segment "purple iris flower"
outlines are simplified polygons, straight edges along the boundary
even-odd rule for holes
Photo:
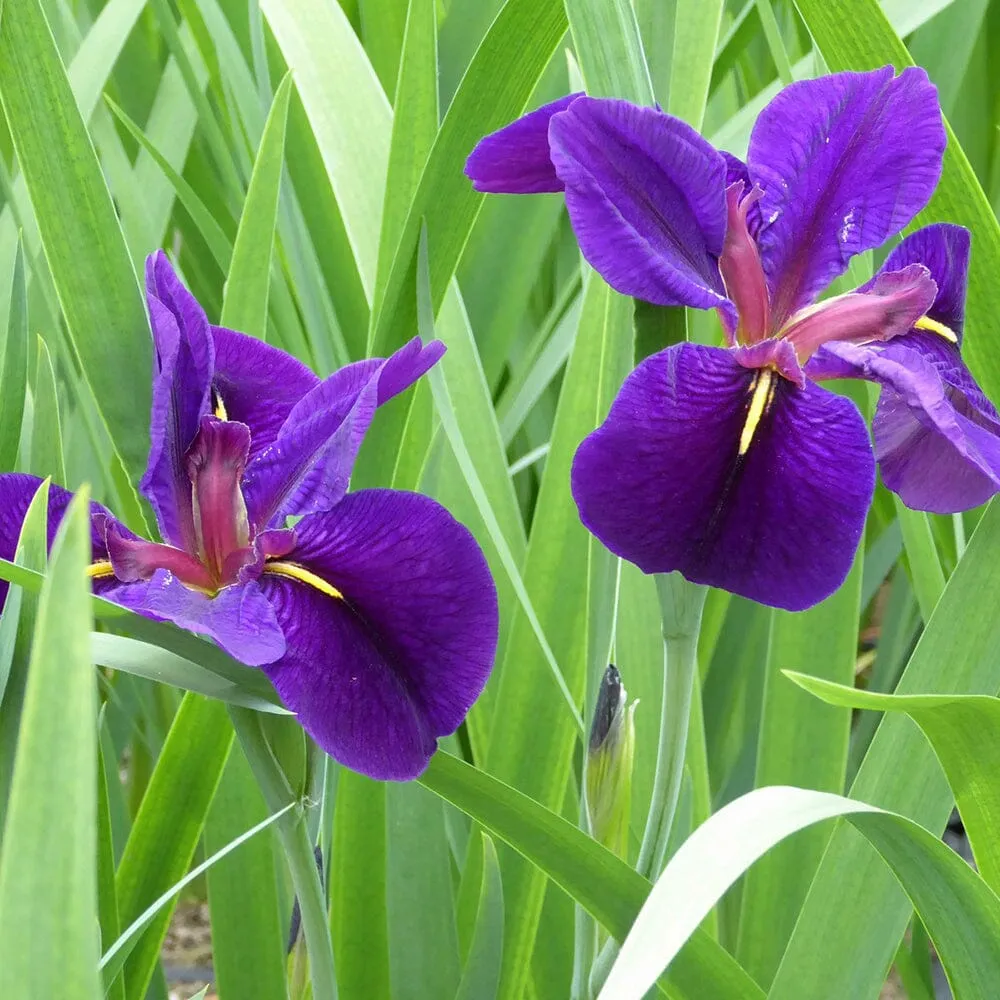
[[[672,571],[776,607],[799,611],[833,593],[850,569],[873,493],[877,459],[886,485],[912,507],[947,514],[982,504],[1000,489],[1000,419],[959,358],[970,236],[958,226],[932,225],[902,240],[873,280],[849,293],[816,301],[856,254],[878,247],[901,230],[928,201],[940,175],[945,136],[935,89],[921,69],[845,73],[792,84],[762,110],[751,135],[747,163],[717,150],[686,124],[656,109],[575,94],[547,105],[480,141],[465,170],[480,191],[516,193],[562,191],[583,255],[615,290],[653,303],[718,309],[728,347],[681,344],[645,359],[626,380],[605,422],[581,444],[575,459],[571,482],[583,523],[611,549],[649,573]],[[874,455],[865,423],[853,402],[820,387],[816,380],[846,377],[869,379],[883,387],[873,424]]]
[[[150,457],[140,490],[153,507],[164,543],[140,539],[97,503],[92,506],[93,585],[96,593],[142,614],[209,636],[238,661],[263,668],[285,703],[322,748],[346,766],[380,779],[410,779],[424,770],[438,738],[455,731],[484,687],[493,663],[499,629],[496,592],[486,561],[469,531],[436,502],[416,493],[374,488],[346,494],[352,466],[376,408],[410,386],[444,354],[444,345],[413,340],[388,359],[372,359],[348,365],[322,381],[292,356],[238,332],[211,325],[161,251],[147,260],[147,296],[155,348]],[[24,514],[40,482],[35,476],[0,475],[0,556],[12,559]],[[66,489],[51,487],[49,506],[50,542],[71,496]]]

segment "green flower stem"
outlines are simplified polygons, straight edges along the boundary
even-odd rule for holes
[[[331,940],[323,891],[303,811],[299,809],[289,812],[275,824],[290,870],[301,913],[301,924],[308,954],[313,1000],[337,1000],[337,988]],[[265,738],[257,712],[231,705],[230,714],[235,730],[269,809],[276,812],[295,797]]]
[[[664,682],[656,769],[649,811],[636,867],[639,873],[654,882],[663,866],[675,817],[688,749],[692,714],[696,715],[693,736],[700,745],[693,749],[691,764],[696,810],[709,801],[707,760],[704,751],[703,723],[700,703],[693,711],[692,698],[699,672],[697,652],[701,621],[707,588],[688,582],[678,573],[657,575],[656,582],[660,603],[664,644]],[[620,949],[617,942],[609,939],[595,961],[590,976],[591,993],[597,996]]]
[[[698,671],[697,662],[697,646],[706,587],[690,583],[677,573],[656,576],[657,591],[660,602],[664,642],[664,680],[657,762],[650,808],[637,863],[638,872],[652,881],[657,877],[664,863],[682,782],[691,713],[692,696]]]

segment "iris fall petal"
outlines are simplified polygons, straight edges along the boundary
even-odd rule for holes
[[[378,779],[409,779],[422,771],[435,748],[436,738],[454,732],[484,687],[492,664],[499,632],[496,595],[486,562],[469,532],[436,502],[420,495],[387,490],[366,490],[346,496],[332,511],[303,518],[296,526],[297,548],[286,557],[337,590],[343,597],[332,597],[306,582],[265,570],[260,584],[274,607],[289,645],[283,658],[265,669],[283,700],[321,746],[342,763]]]
[[[574,461],[571,484],[584,524],[609,548],[649,573],[678,570],[692,581],[720,587],[762,603],[792,610],[807,608],[832,593],[846,577],[860,539],[874,487],[874,464],[865,424],[853,403],[810,383],[800,389],[774,372],[772,405],[762,410],[748,441],[747,428],[758,373],[747,370],[725,349],[682,344],[648,358],[628,377],[604,424],[583,442]]]
[[[212,639],[235,659],[250,666],[258,666],[278,660],[286,652],[285,640],[273,608],[258,585],[253,582],[224,588],[214,597],[189,588],[170,572],[159,568],[148,581],[124,584],[111,583],[101,595],[150,618],[168,621],[180,627]]]
[[[17,473],[0,474],[0,559],[13,560],[25,516],[32,500],[42,482],[40,478],[32,475]],[[107,550],[104,542],[106,525],[114,525],[122,532],[130,535],[102,505],[91,501],[91,527],[92,559],[107,559]],[[73,496],[69,491],[55,484],[50,484],[48,500],[47,545],[51,547],[60,523]],[[0,609],[2,609],[9,585],[6,581],[0,580]]]

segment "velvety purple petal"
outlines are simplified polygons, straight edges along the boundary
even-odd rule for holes
[[[24,519],[31,502],[42,481],[38,476],[16,473],[0,474],[0,558],[10,561],[14,558]],[[105,526],[110,523],[126,531],[104,506],[91,501],[91,527],[92,557],[94,561],[108,558],[105,543]],[[60,523],[73,494],[61,486],[50,484],[48,498],[47,527],[47,543],[51,547]],[[0,580],[0,609],[2,609],[9,585],[6,581]]]
[[[296,525],[297,548],[287,557],[339,590],[343,599],[331,598],[308,584],[266,571],[259,582],[274,605],[289,646],[285,658],[265,669],[283,700],[321,747],[343,764],[375,778],[405,780],[420,774],[434,750],[437,738],[455,731],[484,687],[493,664],[498,634],[497,595],[486,563],[472,535],[436,502],[420,495],[387,490],[365,490],[348,496],[330,512],[306,517]]]
[[[898,494],[908,507],[938,513],[955,513],[983,504],[1000,490],[1000,417],[962,362],[957,346],[936,334],[919,331],[895,339],[887,344],[862,347],[834,344],[826,349],[841,365],[834,375],[859,377],[880,383],[882,388],[873,423],[876,456],[886,486]]]
[[[937,294],[927,314],[932,319],[948,327],[961,342],[964,323],[965,305],[971,239],[969,231],[963,227],[946,223],[938,223],[923,228],[905,237],[891,252],[875,277],[859,288],[859,292],[869,291],[882,273],[902,270],[911,264],[920,264],[927,268],[937,287]]]
[[[748,160],[750,175],[766,191],[760,205],[764,226],[757,239],[772,292],[772,316],[778,326],[797,309],[812,302],[831,280],[845,271],[851,256],[877,246],[904,227],[928,201],[940,177],[945,136],[936,90],[921,68],[907,68],[896,78],[889,66],[869,73],[842,73],[813,80],[796,82],[781,91],[760,114],[751,136]]]
[[[214,362],[214,346],[205,312],[178,278],[165,254],[160,250],[146,259],[147,300],[154,343],[153,393],[150,423],[151,446],[147,468],[139,487],[153,508],[163,539],[179,548],[194,549],[194,530],[190,484],[184,466],[184,455],[198,432],[201,416],[210,411],[210,391]]]
[[[525,194],[563,191],[563,185],[556,173],[551,160],[548,133],[550,121],[553,115],[564,110],[582,94],[574,93],[545,105],[480,140],[466,161],[465,172],[478,192]]]
[[[347,366],[320,383],[293,408],[273,444],[247,467],[244,486],[251,526],[280,526],[287,515],[312,513],[331,509],[345,494],[357,453],[377,408],[415,382],[444,354],[444,345],[437,340],[425,345],[416,337],[387,360],[372,359]]]
[[[794,610],[806,609],[832,593],[846,577],[859,542],[874,488],[874,462],[865,424],[853,403],[810,383],[801,389],[771,370],[747,371],[728,350],[684,343],[648,358],[628,377],[604,424],[582,442],[572,469],[572,489],[584,524],[611,550],[649,573],[678,570],[694,582],[712,585],[769,605]]]
[[[688,305],[700,308],[715,308],[726,300],[717,261],[726,234],[725,159],[689,125],[656,109],[636,106],[626,101],[581,97],[550,121],[549,136],[553,164],[565,185],[566,205],[584,258],[619,292],[662,305]]]
[[[209,637],[234,658],[249,666],[259,666],[282,658],[286,648],[285,639],[272,607],[256,582],[225,587],[215,597],[188,588],[170,572],[160,569],[147,581],[112,587],[101,593],[104,597],[154,619],[168,621],[182,628]]]
[[[248,335],[217,326],[211,326],[215,349],[215,369],[212,385],[217,397],[225,409],[226,419],[247,424],[251,433],[250,461],[274,441],[282,425],[297,402],[319,383],[319,378],[305,365],[291,355]]]

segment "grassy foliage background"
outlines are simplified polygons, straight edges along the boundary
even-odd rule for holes
[[[387,787],[343,771],[309,747],[264,680],[197,638],[87,600],[80,584],[80,502],[46,568],[38,506],[25,526],[0,629],[0,991],[19,996],[101,996],[93,924],[99,913],[102,950],[198,862],[272,819],[193,886],[211,904],[217,982],[222,1000],[312,995],[301,953],[282,960],[294,888],[328,909],[311,954],[345,1000],[481,1000],[585,996],[574,972],[574,902],[623,939],[649,891],[648,882],[579,831],[582,735],[604,665],[614,659],[639,707],[630,853],[634,863],[651,795],[663,658],[654,583],[611,557],[578,523],[568,471],[579,440],[601,420],[635,358],[680,337],[714,341],[714,317],[636,308],[583,267],[559,197],[483,199],[461,172],[477,138],[573,87],[662,106],[697,126],[720,147],[743,154],[756,113],[785,82],[834,70],[920,63],[936,82],[951,131],[943,182],[920,222],[947,218],[974,231],[966,357],[989,395],[1000,398],[996,275],[1000,273],[997,0],[388,0],[3,0],[0,9],[0,471],[31,471],[76,489],[84,483],[139,532],[152,522],[134,490],[146,462],[150,348],[139,280],[144,255],[165,246],[211,317],[279,345],[324,374],[351,360],[387,352],[429,327],[449,348],[435,375],[379,412],[353,482],[422,490],[439,499],[476,533],[497,580],[503,625],[496,670],[482,699],[419,784]],[[833,823],[843,804],[770,854],[722,897],[699,892],[712,859],[691,852],[689,894],[671,899],[672,917],[695,928],[658,988],[674,998],[876,997],[892,960],[924,970],[920,944],[900,945],[915,903],[929,928],[960,929],[935,942],[965,1000],[997,969],[988,935],[961,935],[966,921],[992,927],[995,886],[972,885],[906,824],[941,834],[961,772],[982,750],[945,737],[950,787],[929,744],[903,717],[851,716],[852,700],[822,681],[887,692],[995,695],[1000,687],[1000,639],[995,612],[997,511],[944,519],[903,510],[880,486],[855,568],[841,592],[803,616],[775,613],[721,593],[709,594],[699,649],[700,670],[675,847],[713,812],[760,785],[789,784],[855,798],[904,816]],[[166,995],[158,953],[173,904],[169,900],[104,969],[106,995],[125,1000]],[[743,830],[717,821],[736,878],[754,859],[738,850]],[[790,798],[759,819],[767,846],[784,837]],[[322,886],[296,850],[315,843],[326,861]],[[783,671],[811,675],[832,706],[805,695]],[[985,805],[973,819],[982,844],[995,837],[997,817]]]

